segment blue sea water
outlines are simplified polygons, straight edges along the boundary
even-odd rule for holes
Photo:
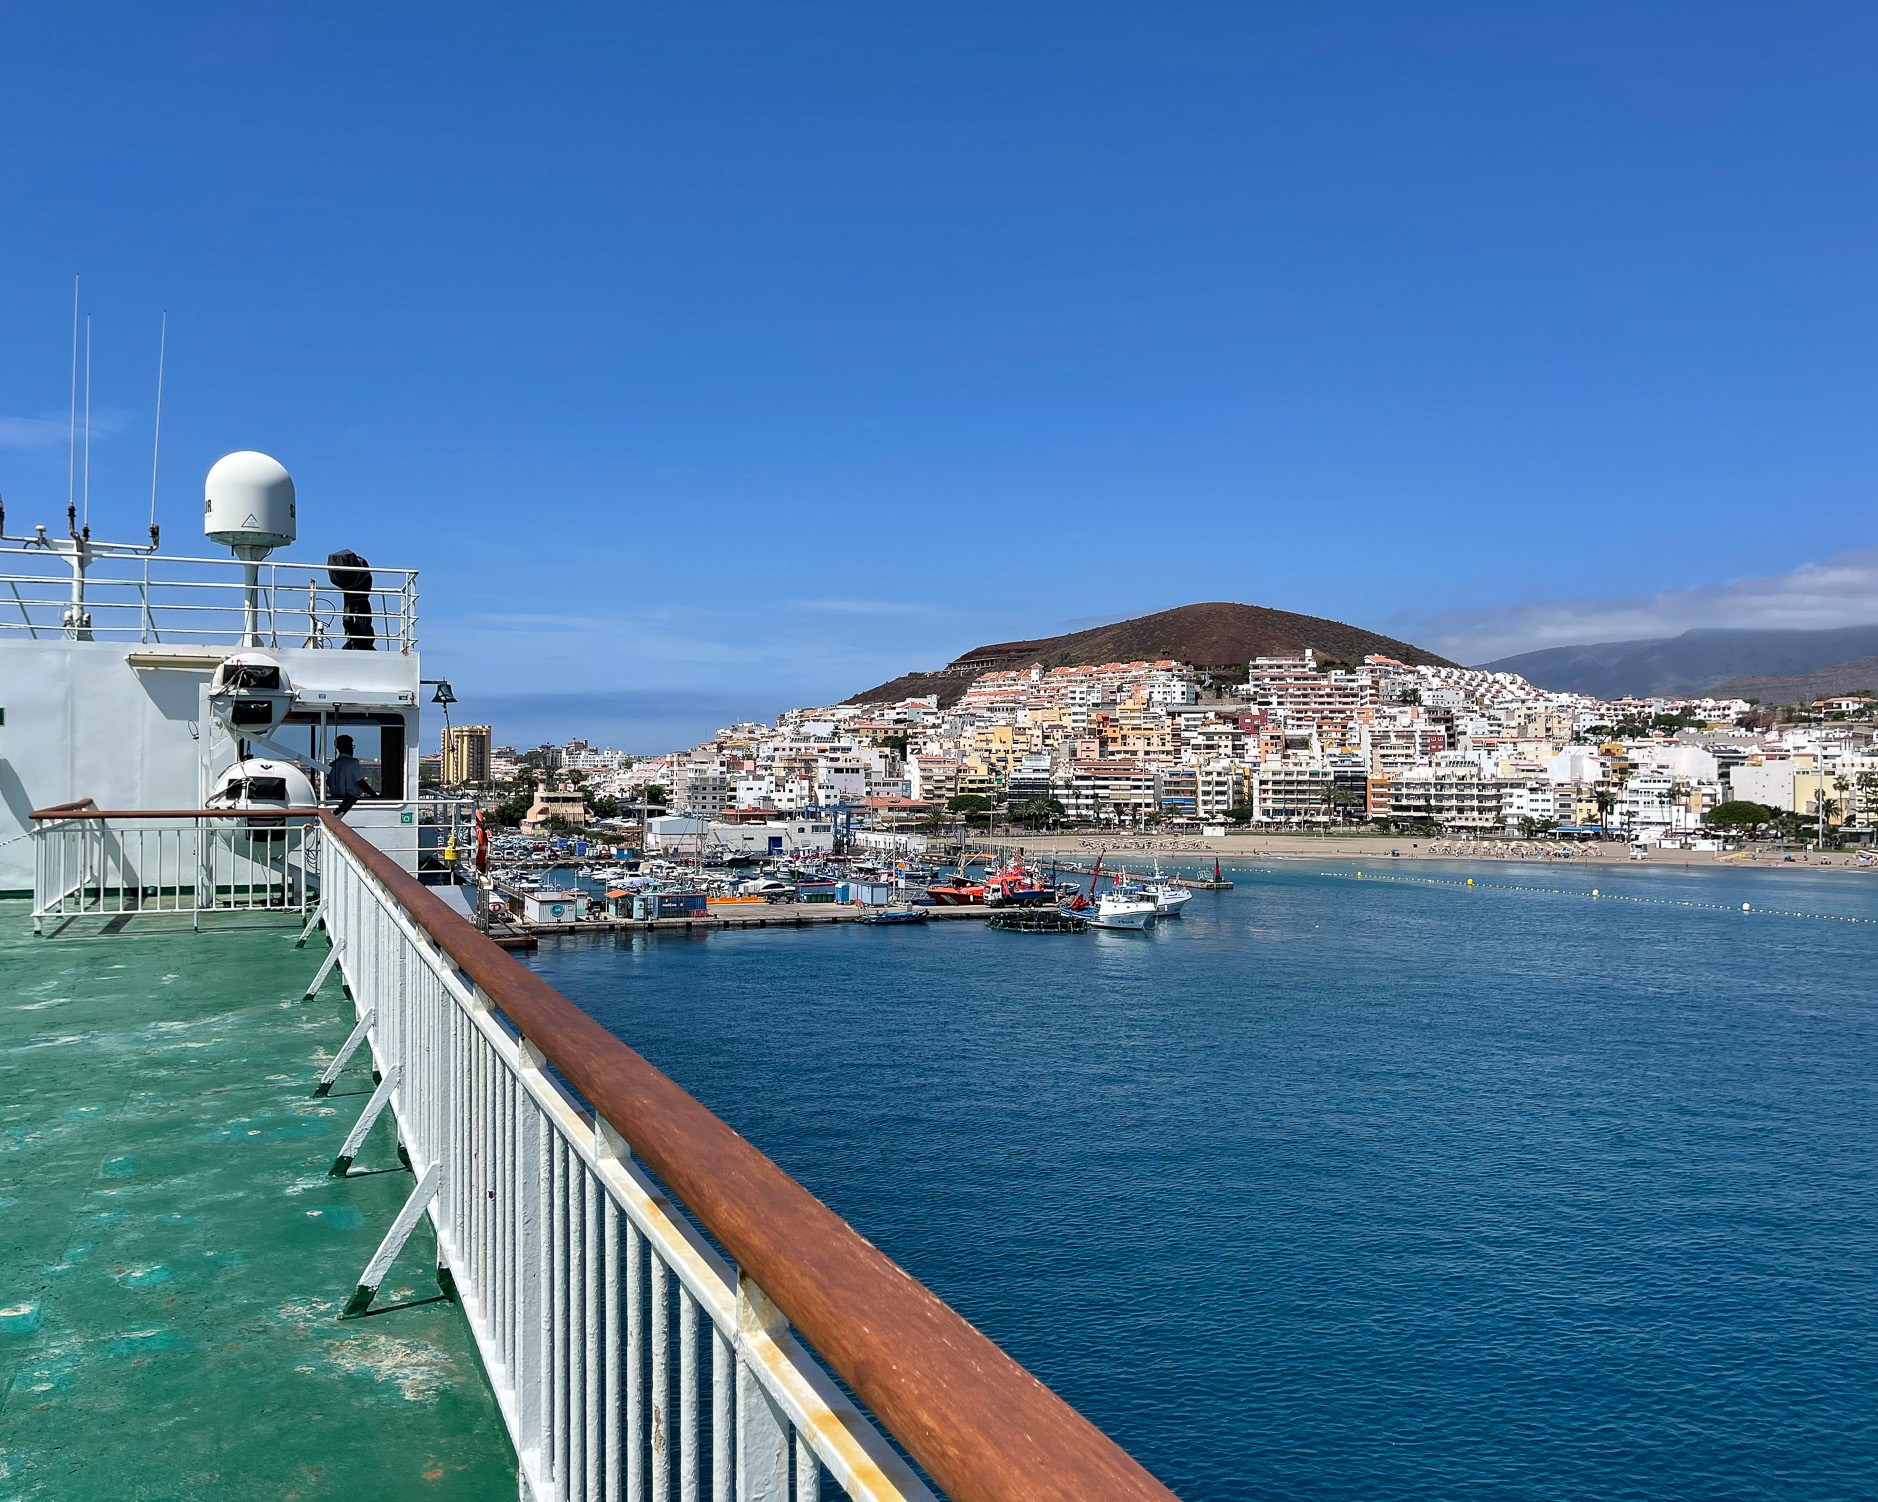
[[[1358,880],[1301,866],[1228,869],[1235,891],[1197,894],[1182,917],[1144,935],[1024,936],[963,923],[547,941],[533,966],[712,1107],[1189,1499],[1816,1499],[1878,1497],[1878,1090],[1877,925],[1738,911],[1752,907],[1878,919],[1878,875],[1456,866],[1419,862]]]

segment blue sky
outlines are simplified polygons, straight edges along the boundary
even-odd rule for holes
[[[342,546],[423,570],[426,667],[518,743],[574,733],[648,750],[944,661],[970,645],[1207,599],[1240,599],[1361,622],[1475,660],[1524,647],[1727,625],[1877,621],[1878,12],[1865,5],[1116,5],[1112,6],[320,5],[13,7],[0,20],[0,484],[12,522],[54,519],[63,502],[71,276],[80,271],[94,328],[94,530],[134,537],[145,520],[157,316],[171,316],[161,516],[177,544],[195,528],[203,472],[222,451],[256,446],[286,462],[301,490],[302,557]]]

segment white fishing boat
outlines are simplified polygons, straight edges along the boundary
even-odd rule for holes
[[[1180,916],[1182,908],[1192,900],[1192,892],[1175,884],[1165,877],[1157,859],[1153,880],[1143,885],[1140,890],[1145,897],[1154,902],[1158,916]]]
[[[1181,916],[1181,910],[1192,898],[1192,892],[1167,882],[1148,883],[1143,889],[1144,895],[1154,902],[1158,916]]]
[[[1103,893],[1097,900],[1094,908],[1085,915],[1091,926],[1099,928],[1137,930],[1144,929],[1157,915],[1156,904],[1150,899],[1124,891]]]

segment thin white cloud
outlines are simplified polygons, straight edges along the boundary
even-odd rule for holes
[[[860,616],[885,616],[926,615],[938,613],[940,608],[926,603],[832,599],[798,600],[786,602],[793,608],[813,613]]]
[[[1546,647],[1668,637],[1696,628],[1822,629],[1878,622],[1878,549],[1846,553],[1778,575],[1746,578],[1719,585],[1669,590],[1628,598],[1558,600],[1482,610],[1446,612],[1423,618],[1413,631],[1417,643],[1460,662],[1479,663]]]
[[[43,448],[67,445],[70,426],[65,422],[34,418],[0,416],[0,448],[17,449]]]
[[[70,419],[66,416],[51,418],[0,416],[0,448],[9,449],[65,448],[71,440]],[[94,445],[113,436],[124,428],[131,414],[121,409],[94,408],[90,418],[91,440]],[[81,446],[85,438],[82,424],[77,438]]]

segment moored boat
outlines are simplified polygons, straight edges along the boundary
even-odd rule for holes
[[[1057,899],[1056,890],[1019,858],[1006,867],[987,876],[983,887],[985,905],[997,907],[1036,907],[1053,906]]]
[[[863,916],[857,921],[871,925],[919,924],[929,921],[929,915],[923,908],[909,907],[889,907]]]
[[[956,881],[927,888],[927,896],[934,905],[948,906],[979,905],[985,903],[986,889],[982,884],[971,884]]]
[[[1152,880],[1141,885],[1140,892],[1154,902],[1159,916],[1180,916],[1181,910],[1192,898],[1191,892],[1166,877],[1157,857]]]
[[[1103,893],[1097,900],[1093,909],[1086,916],[1087,922],[1094,927],[1109,929],[1143,930],[1158,912],[1152,900],[1123,891]]]

